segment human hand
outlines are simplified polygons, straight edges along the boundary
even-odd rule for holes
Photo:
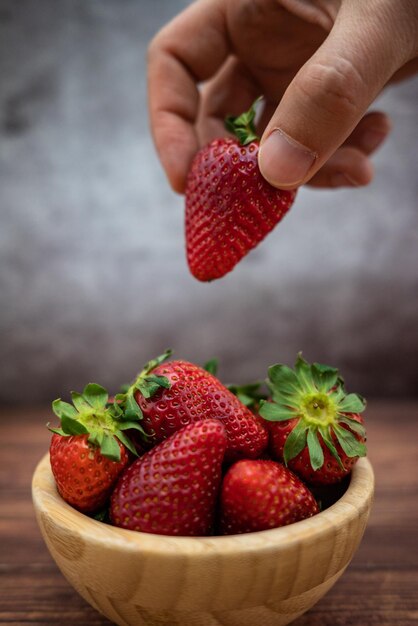
[[[156,35],[149,48],[149,103],[151,127],[158,154],[173,189],[183,193],[190,163],[198,149],[213,138],[226,135],[222,122],[226,115],[243,113],[258,96],[263,95],[265,104],[257,129],[262,134],[259,155],[259,166],[264,177],[276,187],[287,188],[308,184],[319,187],[355,186],[368,184],[374,174],[369,156],[384,140],[390,129],[390,121],[383,112],[365,112],[388,82],[409,76],[418,71],[418,0],[245,0],[197,0]]]

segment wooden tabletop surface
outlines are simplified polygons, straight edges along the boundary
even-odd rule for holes
[[[374,507],[362,544],[346,572],[325,597],[309,612],[294,622],[294,626],[410,626],[418,624],[418,402],[376,402],[370,402],[366,415],[368,430],[369,456],[376,472],[376,493]],[[50,557],[38,529],[32,508],[30,490],[31,477],[35,466],[48,447],[49,433],[44,425],[51,417],[49,410],[3,410],[0,416],[0,624],[17,625],[103,626],[111,623],[93,610],[67,583]]]

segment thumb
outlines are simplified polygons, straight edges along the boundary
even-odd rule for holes
[[[386,15],[378,17],[375,9],[372,15],[367,15],[367,4],[353,0],[342,5],[336,21],[326,40],[293,79],[265,130],[260,143],[259,166],[262,174],[273,186],[285,188],[298,186],[306,182],[315,174],[351,133],[363,116],[368,107],[394,72],[405,60],[401,32],[394,33],[393,21]]]

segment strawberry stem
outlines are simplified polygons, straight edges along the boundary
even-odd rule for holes
[[[252,105],[249,110],[238,116],[227,116],[225,120],[225,128],[238,139],[241,145],[246,145],[254,141],[258,141],[259,139],[256,131],[255,124],[256,106],[261,98],[258,98]]]
[[[167,349],[163,354],[148,362],[134,380],[132,384],[125,386],[123,393],[119,393],[115,395],[114,409],[120,419],[124,420],[137,422],[143,418],[142,411],[134,396],[138,390],[147,399],[152,397],[162,388],[168,389],[171,386],[169,380],[163,376],[157,376],[152,373],[155,368],[169,358],[172,354],[172,349]],[[136,429],[141,431],[145,438],[145,433],[141,427]]]
[[[336,404],[331,396],[325,393],[318,392],[316,393],[309,393],[304,396],[301,396],[300,405],[300,414],[307,425],[314,426],[327,426],[336,422],[337,412],[338,412]]]

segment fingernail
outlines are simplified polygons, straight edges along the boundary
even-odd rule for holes
[[[362,135],[361,140],[361,145],[362,149],[369,153],[375,151],[383,142],[388,134],[377,131],[369,130]]]
[[[262,174],[270,183],[276,187],[294,187],[299,185],[304,181],[314,162],[317,157],[316,153],[311,151],[301,144],[290,137],[280,129],[275,129],[261,145],[259,153],[259,166]]]
[[[361,185],[345,173],[337,172],[331,176],[330,181],[332,187],[357,187]]]

